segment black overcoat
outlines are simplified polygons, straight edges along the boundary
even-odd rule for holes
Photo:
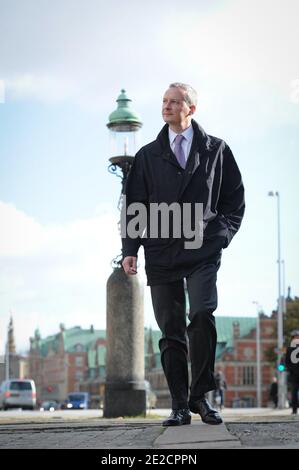
[[[286,353],[285,362],[287,370],[289,373],[289,380],[291,384],[295,384],[299,386],[299,362],[297,362],[298,356],[298,351],[297,347],[288,347]],[[294,358],[292,358],[292,353],[294,353]]]
[[[193,203],[198,202],[203,203],[204,229],[202,247],[195,249],[184,248],[185,237],[152,238],[141,236],[133,239],[126,235],[122,237],[123,256],[136,256],[140,246],[144,245],[145,259],[145,266],[148,282],[148,286],[176,280],[186,276],[204,262],[227,246],[240,227],[245,208],[244,195],[244,188],[240,172],[231,150],[223,140],[207,134],[196,121],[192,120],[194,134],[189,156],[185,170],[181,168],[169,144],[168,129],[168,123],[163,127],[156,140],[141,148],[136,155],[125,186],[126,206],[135,202],[140,202],[149,207],[149,203]],[[126,218],[126,225],[130,221],[131,216]]]

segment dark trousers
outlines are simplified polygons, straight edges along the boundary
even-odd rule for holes
[[[189,317],[190,321],[187,327],[184,283],[184,279],[165,284],[151,286],[151,295],[155,317],[162,334],[159,344],[161,356],[161,362],[168,384],[172,400],[172,408],[175,409],[188,407],[189,384],[188,379],[188,354],[191,362],[191,383],[189,400],[196,400],[200,398],[207,392],[216,388],[214,377],[214,369],[217,335],[213,313],[217,307],[217,290],[216,286],[217,272],[220,266],[221,252],[214,256],[186,277],[186,285],[188,293],[190,308]]]
[[[295,415],[297,413],[298,407],[298,400],[299,386],[299,382],[292,382],[291,387],[291,397],[292,411]]]

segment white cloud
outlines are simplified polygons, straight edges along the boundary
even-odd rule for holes
[[[0,80],[0,104],[5,102],[5,84],[4,80]]]
[[[173,35],[173,26],[176,15],[175,11],[171,14],[166,28],[164,28],[161,53],[168,57],[170,63],[177,62],[178,66],[187,74],[196,72],[197,77],[220,82],[230,82],[232,91],[238,86],[242,86],[246,84],[259,86],[261,81],[267,81],[268,86],[272,86],[289,81],[297,77],[299,72],[299,65],[297,52],[298,34],[297,20],[299,12],[299,5],[297,0],[289,0],[285,3],[281,0],[234,0],[223,3],[223,7],[203,15],[195,9],[192,16],[188,10],[181,13],[181,29],[184,34]]]
[[[27,99],[33,98],[39,101],[46,102],[54,102],[65,101],[72,98],[78,94],[77,84],[69,78],[61,76],[52,76],[28,74],[24,74],[11,79],[6,80],[6,89],[7,91],[13,99]]]
[[[110,210],[106,203],[102,211],[99,205],[97,209],[97,215],[88,219],[82,219],[61,225],[43,225],[12,205],[0,202],[1,233],[0,238],[0,275],[1,285],[0,308],[1,312],[0,323],[0,331],[6,331],[10,309],[14,311],[14,319],[19,331],[18,340],[20,347],[28,346],[29,329],[31,336],[38,325],[42,328],[44,334],[48,334],[51,328],[56,331],[60,322],[68,322],[70,326],[97,319],[97,327],[105,325],[105,297],[106,281],[112,270],[110,262],[120,251],[120,241],[117,226],[118,213],[110,205]]]
[[[17,210],[12,204],[6,204],[0,201],[0,219],[1,223],[0,240],[0,256],[24,256],[38,252],[43,242],[44,233],[40,224],[33,219],[33,218],[22,212]]]
[[[47,102],[69,99],[84,105],[100,108],[109,103],[120,87],[124,86],[132,90],[139,101],[149,104],[153,95],[170,81],[181,80],[193,83],[208,94],[218,94],[235,95],[237,90],[244,95],[249,94],[249,102],[255,91],[278,90],[289,97],[291,83],[299,77],[299,67],[297,50],[298,38],[297,20],[299,11],[298,0],[235,0],[214,2],[207,8],[207,2],[189,0],[186,4],[175,2],[159,4],[159,15],[156,10],[154,2],[146,6],[134,1],[128,3],[91,1],[86,9],[84,1],[43,3],[43,8],[37,9],[35,1],[28,0],[25,4],[18,2],[18,8],[14,8],[14,2],[10,1],[2,13],[0,20],[0,28],[5,36],[5,41],[0,42],[0,54],[2,69],[9,91],[14,98],[29,97]]]

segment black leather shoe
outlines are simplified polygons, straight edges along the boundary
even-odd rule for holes
[[[220,424],[223,422],[221,417],[216,409],[212,408],[212,407],[206,398],[201,399],[193,402],[189,402],[189,407],[191,412],[196,413],[200,415],[203,422],[207,424],[216,425]]]
[[[180,409],[172,410],[172,411],[168,419],[162,422],[163,427],[164,426],[172,426],[187,425],[191,423],[191,414],[189,408],[184,408],[186,409]]]

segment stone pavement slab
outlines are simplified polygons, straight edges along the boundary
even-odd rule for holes
[[[193,449],[216,448],[237,448],[241,447],[240,441],[235,437],[230,434],[226,428],[225,424],[217,425],[210,425],[203,423],[199,420],[195,420],[189,425],[174,427],[167,427],[165,431],[155,440],[153,447],[155,448],[182,449]]]

